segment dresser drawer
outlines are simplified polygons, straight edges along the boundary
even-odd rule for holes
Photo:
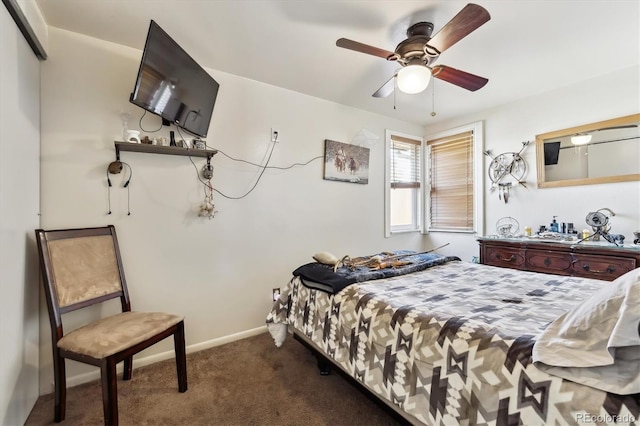
[[[487,247],[484,252],[485,256],[483,256],[482,262],[485,264],[494,266],[505,267],[515,269],[525,269],[525,251],[514,248],[496,247]]]
[[[571,267],[574,259],[570,253],[559,252],[557,251],[535,250],[526,250],[526,261],[527,269],[531,271],[557,274],[558,275],[571,275],[572,272]]]
[[[575,254],[572,264],[573,275],[604,280],[611,281],[631,270],[637,267],[636,259],[610,256],[605,256]]]
[[[480,262],[489,265],[522,270],[568,276],[576,276],[611,281],[628,272],[640,266],[640,247],[634,246],[630,248],[607,245],[568,244],[564,242],[540,241],[529,239],[512,239],[482,238],[478,240],[480,244]]]

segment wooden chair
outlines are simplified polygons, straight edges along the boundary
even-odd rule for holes
[[[183,317],[158,312],[148,313],[132,311],[114,225],[104,227],[60,230],[35,230],[51,326],[55,383],[55,421],[60,423],[65,417],[66,393],[65,358],[100,367],[103,400],[104,420],[105,425],[118,425],[118,416],[116,364],[124,360],[123,380],[130,380],[132,373],[133,355],[173,334],[174,340],[179,392],[187,391],[187,376]],[[122,313],[103,318],[64,334],[61,315],[115,298],[120,298]]]

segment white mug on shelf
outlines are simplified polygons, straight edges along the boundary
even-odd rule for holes
[[[139,134],[140,136],[140,131],[134,130],[126,130],[125,133],[125,141],[135,143],[140,143]]]

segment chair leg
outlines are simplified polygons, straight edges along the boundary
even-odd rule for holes
[[[124,359],[123,380],[130,380],[132,376],[133,355]]]
[[[54,376],[54,390],[55,396],[54,419],[55,423],[60,422],[65,419],[66,403],[66,376],[65,361],[63,357],[61,357],[58,350],[54,348],[53,354]]]
[[[118,412],[117,389],[116,362],[111,358],[107,358],[102,361],[101,367],[101,378],[103,402],[104,420],[104,424],[107,426],[118,426]]]
[[[174,344],[175,350],[179,392],[186,392],[187,388],[187,379],[186,356],[185,346],[184,323],[182,320],[176,327],[176,331],[174,334]]]

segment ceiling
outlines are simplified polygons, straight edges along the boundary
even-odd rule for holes
[[[214,74],[218,70],[410,122],[425,125],[507,103],[639,64],[640,52],[640,2],[636,0],[477,0],[491,14],[491,20],[441,54],[436,64],[454,67],[490,79],[485,88],[471,92],[440,80],[433,80],[425,92],[411,96],[400,92],[385,98],[372,98],[372,94],[393,75],[398,65],[377,57],[336,47],[336,39],[343,37],[391,51],[405,38],[405,30],[412,22],[427,21],[434,23],[434,34],[466,5],[465,1],[426,0],[418,1],[388,0],[366,1],[286,0],[37,0],[48,25],[142,50],[150,20],[154,20],[198,62]]]

